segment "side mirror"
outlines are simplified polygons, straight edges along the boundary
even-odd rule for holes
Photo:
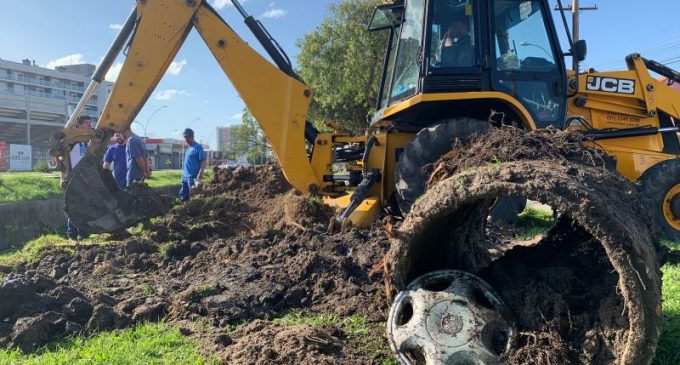
[[[579,40],[573,44],[573,48],[571,52],[572,57],[579,62],[583,61],[586,59],[587,51],[587,44],[585,40]]]

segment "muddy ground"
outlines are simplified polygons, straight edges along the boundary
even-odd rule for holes
[[[104,245],[82,245],[71,251],[48,253],[41,260],[10,273],[0,287],[0,346],[11,346],[31,351],[60,336],[127,327],[138,321],[166,318],[196,339],[207,354],[216,354],[224,363],[253,364],[380,363],[387,354],[383,340],[367,349],[362,343],[366,339],[347,332],[341,323],[322,326],[276,324],[270,320],[294,311],[302,311],[305,316],[358,316],[365,320],[371,336],[381,339],[387,305],[380,273],[368,276],[389,248],[387,238],[380,227],[335,235],[324,234],[332,212],[317,199],[295,194],[276,167],[257,168],[220,170],[212,183],[205,185],[194,199],[185,205],[175,207],[167,217],[152,220],[142,231],[123,241]]]
[[[448,160],[436,165],[430,191],[448,189],[439,202],[458,202],[467,209],[455,209],[457,225],[447,225],[449,231],[429,235],[428,241],[457,242],[457,254],[431,247],[412,251],[419,227],[417,220],[427,202],[416,204],[414,218],[398,224],[388,237],[382,221],[368,229],[330,235],[324,233],[332,213],[319,199],[294,193],[276,166],[219,170],[212,182],[201,187],[191,202],[174,208],[167,217],[152,220],[126,240],[103,245],[81,245],[72,250],[49,252],[38,261],[13,270],[0,285],[0,345],[31,351],[62,336],[126,327],[143,320],[166,319],[197,340],[204,351],[230,364],[378,364],[391,357],[384,330],[389,298],[421,269],[399,261],[425,254],[435,266],[454,267],[476,272],[498,289],[516,314],[521,336],[505,359],[512,363],[614,363],[618,356],[611,352],[626,349],[626,335],[658,330],[658,323],[651,321],[640,331],[632,330],[630,311],[649,317],[658,313],[646,313],[660,292],[654,244],[646,225],[628,224],[636,240],[629,242],[630,232],[620,232],[620,224],[639,206],[626,182],[606,172],[606,161],[598,154],[584,153],[568,135],[559,135],[556,147],[546,147],[555,136],[522,137],[506,130],[521,141],[512,147],[493,145],[509,136],[488,140],[474,139],[465,161],[477,158],[472,166]],[[563,218],[545,239],[513,248],[512,229],[488,231],[485,209],[494,194],[512,195],[524,192],[531,198],[560,208],[574,219]],[[633,249],[643,253],[632,258],[637,269],[649,264],[652,277],[640,278],[651,299],[640,307],[627,305],[630,296],[640,295],[640,288],[627,289],[631,272],[620,267]],[[274,320],[292,312],[311,317],[361,318],[366,324],[359,335],[340,320],[319,325],[282,323]],[[587,218],[611,215],[608,199],[615,205],[615,217],[588,225]],[[541,196],[542,176],[552,173],[552,190]],[[523,160],[534,160],[531,149],[550,156],[532,165],[521,164]],[[589,191],[604,194],[593,201],[595,214],[588,211]],[[602,235],[624,242],[623,246],[607,241],[602,245]],[[505,148],[504,153],[482,154],[493,148]],[[603,184],[619,188],[603,191],[596,187]],[[653,348],[658,335],[645,345]],[[446,205],[431,201],[437,210]],[[586,167],[572,169],[574,161]],[[578,208],[565,209],[576,200]],[[443,257],[455,262],[438,262]]]

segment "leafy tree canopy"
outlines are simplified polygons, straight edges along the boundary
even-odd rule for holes
[[[375,7],[381,4],[382,0],[344,0],[339,3],[330,6],[329,14],[315,31],[308,34],[297,43],[301,50],[298,57],[299,73],[314,91],[315,95],[310,112],[310,119],[317,124],[327,121],[337,122],[347,129],[358,133],[368,126],[367,116],[373,112],[379,92],[379,87],[387,38],[387,32],[368,32],[366,28]]]

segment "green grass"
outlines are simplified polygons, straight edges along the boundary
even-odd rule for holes
[[[178,170],[165,170],[161,171],[154,171],[152,174],[152,178],[146,180],[147,184],[152,187],[161,187],[177,185],[181,184],[182,171]],[[211,180],[213,175],[212,171],[206,171],[203,178],[203,182],[207,182]]]
[[[63,193],[60,187],[59,173],[53,173],[23,172],[21,173],[0,173],[0,204],[14,203],[24,201],[43,200],[60,197]],[[146,181],[150,186],[155,188],[178,185],[181,183],[181,171],[177,170],[165,170],[161,171],[155,171],[152,178]],[[210,179],[211,173],[207,173],[203,180],[207,181]]]
[[[177,329],[172,328],[165,324],[144,324],[128,330],[102,333],[94,337],[86,339],[82,338],[68,339],[47,346],[34,354],[24,354],[19,350],[6,350],[0,351],[0,364],[44,365],[59,364],[152,364],[218,364],[217,359],[208,359],[199,354],[196,344],[192,341],[182,336]]]
[[[21,247],[0,252],[0,266],[15,267],[19,265],[33,262],[40,258],[46,252],[58,250],[65,252],[73,253],[75,243],[71,243],[68,239],[63,236],[56,234],[47,234],[26,243]],[[105,241],[106,235],[93,235],[77,244],[84,245],[93,244],[104,245],[109,243]]]
[[[58,197],[62,195],[58,173],[43,173],[28,172],[24,173],[0,173],[0,204],[12,203],[16,202],[32,200],[44,200]]]
[[[165,170],[163,171],[154,171],[152,174],[152,178],[145,181],[149,186],[154,187],[161,187],[177,185],[181,185],[181,180],[182,172],[178,170]]]
[[[58,248],[62,248],[66,250],[71,250],[68,246],[68,240],[61,236],[54,234],[49,234],[28,242],[22,247],[17,249],[1,252],[0,253],[0,266],[6,266],[13,267],[22,264],[32,262],[38,259],[42,253],[48,250]]]
[[[523,212],[518,215],[518,220],[516,226],[518,228],[515,234],[516,238],[526,240],[548,232],[554,224],[554,220],[552,211],[543,210],[530,207],[527,207]]]
[[[660,365],[671,365],[680,364],[680,266],[669,264],[662,268],[663,274],[663,301],[664,321],[662,325],[662,332],[657,349],[656,359],[653,364]],[[680,247],[678,243],[668,244],[673,249]]]

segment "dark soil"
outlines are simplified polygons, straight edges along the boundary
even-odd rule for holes
[[[428,193],[414,205],[412,213],[387,234],[381,223],[367,229],[329,235],[324,232],[332,213],[319,199],[293,192],[278,168],[268,167],[216,170],[214,181],[199,188],[190,202],[173,208],[168,216],[145,223],[145,229],[125,240],[105,245],[81,245],[72,253],[64,251],[48,253],[38,261],[19,268],[0,283],[0,344],[30,351],[62,336],[131,326],[135,322],[165,318],[198,341],[205,352],[229,364],[378,364],[385,352],[368,348],[339,325],[314,326],[303,324],[286,327],[271,320],[299,310],[310,316],[361,316],[376,327],[369,329],[383,350],[388,346],[379,324],[384,322],[389,298],[420,274],[439,269],[463,269],[480,275],[499,291],[515,314],[519,334],[511,351],[503,356],[508,364],[649,364],[660,332],[660,276],[656,253],[659,248],[632,185],[609,171],[602,155],[581,147],[579,137],[552,130],[527,134],[507,127],[485,137],[473,138],[471,147],[456,146],[456,153],[436,164]],[[500,234],[486,234],[488,209],[498,195],[525,196],[556,208],[562,217],[542,242],[514,248]]]
[[[651,362],[658,339],[661,319],[660,273],[657,252],[661,250],[633,184],[611,172],[601,154],[582,147],[580,136],[551,129],[528,133],[508,126],[486,136],[473,138],[470,146],[455,145],[454,153],[435,164],[429,190],[414,206],[412,212],[396,230],[387,262],[389,285],[395,293],[416,277],[435,269],[460,269],[476,273],[490,283],[500,293],[515,315],[519,335],[510,352],[504,355],[504,362],[511,364],[646,364]],[[556,225],[541,241],[527,247],[508,247],[508,242],[493,234],[487,234],[486,218],[491,204],[499,195],[522,196],[555,207],[561,216]]]
[[[379,355],[355,347],[338,328],[275,325],[268,321],[296,309],[312,316],[361,316],[377,326],[383,322],[387,304],[380,274],[369,278],[369,273],[387,252],[388,240],[381,227],[329,236],[323,231],[333,213],[317,199],[292,192],[277,167],[218,170],[214,181],[200,188],[189,203],[175,207],[165,218],[152,220],[144,231],[122,242],[78,247],[75,253],[53,253],[18,270],[27,274],[11,276],[0,287],[1,309],[0,344],[31,350],[59,337],[77,332],[87,334],[102,330],[125,327],[143,320],[157,320],[164,317],[188,330],[209,354],[217,353],[225,363],[242,364],[265,363],[279,364],[354,363],[380,363]],[[63,290],[69,297],[58,296]]]

